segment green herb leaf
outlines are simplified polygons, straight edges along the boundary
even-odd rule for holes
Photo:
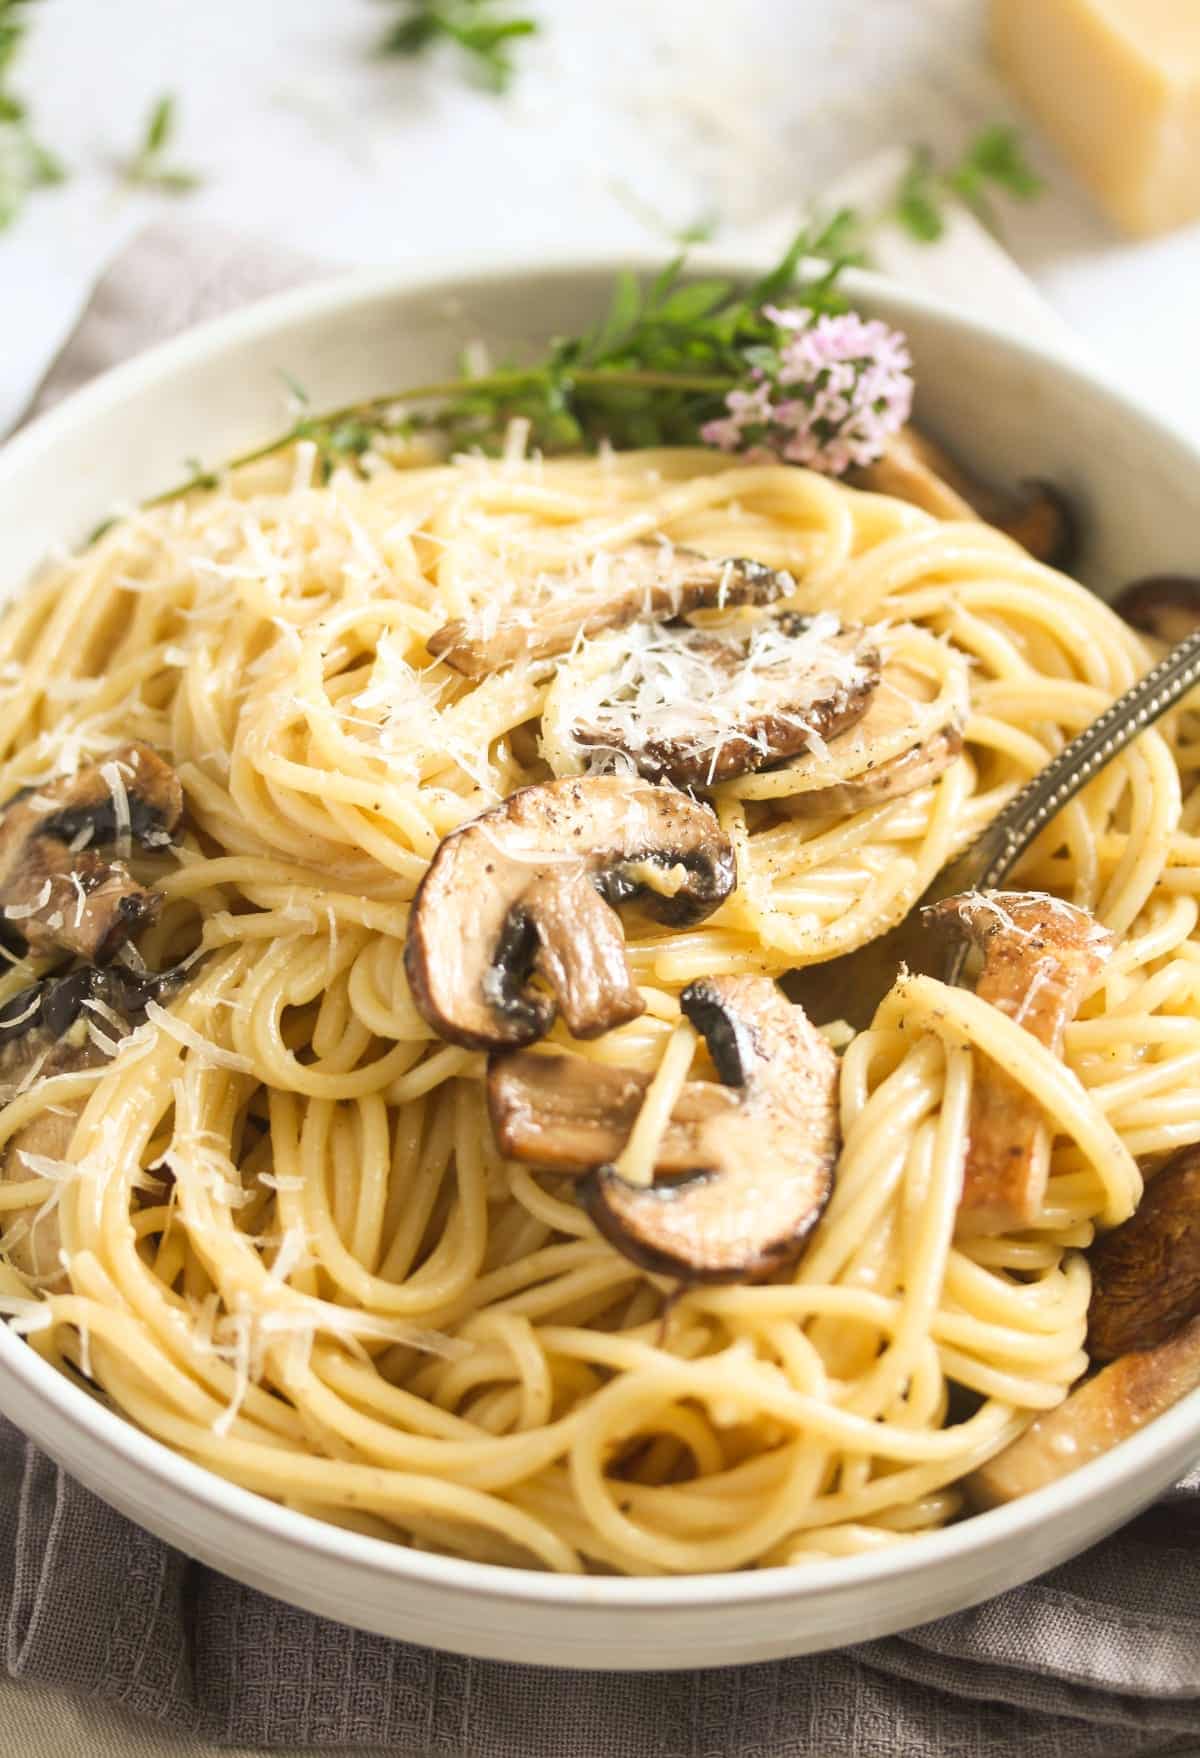
[[[28,144],[35,184],[39,186],[48,186],[63,183],[66,179],[68,174],[62,161],[48,149],[31,138]]]
[[[992,182],[1018,200],[1033,200],[1044,191],[1044,182],[1027,159],[1018,129],[1007,125],[995,124],[983,130],[968,148],[959,166],[949,173],[950,180],[973,177]]]
[[[824,260],[835,261],[845,264],[858,264],[867,261],[869,227],[860,212],[855,208],[843,207],[819,224],[812,234],[810,246],[811,254]]]
[[[944,221],[941,209],[944,194],[931,152],[925,147],[917,147],[912,150],[908,167],[899,185],[895,200],[895,216],[904,229],[921,242],[936,242],[944,233]]]
[[[655,312],[658,322],[689,326],[710,315],[728,300],[731,291],[729,282],[722,279],[696,282],[680,288],[659,302]]]
[[[697,216],[694,220],[677,230],[673,235],[674,241],[682,245],[703,244],[711,241],[720,227],[720,215],[713,209]]]
[[[1044,184],[1026,157],[1019,132],[1010,125],[998,123],[986,127],[966,148],[958,161],[947,169],[938,168],[928,147],[914,147],[907,169],[898,186],[891,212],[893,218],[920,242],[936,242],[945,230],[945,207],[948,196],[957,196],[994,230],[996,223],[990,197],[997,190],[1014,199],[1029,201],[1043,192]]]
[[[165,157],[174,136],[176,121],[176,103],[173,94],[165,93],[155,100],[148,115],[141,143],[137,149],[118,165],[119,175],[127,185],[169,194],[189,193],[203,182],[202,175],[191,169],[167,163]]]
[[[174,97],[169,94],[165,94],[156,101],[150,114],[143,150],[145,154],[152,155],[161,152],[168,142],[174,126]]]
[[[381,55],[418,56],[442,41],[453,43],[461,52],[465,66],[475,83],[498,94],[507,89],[515,71],[509,45],[536,33],[540,26],[530,17],[497,15],[495,9],[503,0],[387,0],[400,7],[403,15],[387,28],[377,47]]]
[[[0,0],[0,80],[4,77],[14,60],[28,26],[24,15],[35,0]]]
[[[588,341],[582,352],[582,359],[589,360],[602,358],[618,346],[632,331],[642,310],[642,291],[635,276],[627,270],[618,275],[609,309],[599,328]]]
[[[310,397],[305,387],[294,375],[285,369],[280,368],[277,373],[286,386],[293,403],[297,409],[307,409],[310,403]]]
[[[0,0],[0,231],[14,221],[31,192],[65,180],[66,172],[60,160],[34,136],[28,117],[27,104],[7,86],[6,81],[27,29],[27,11],[36,0]]]

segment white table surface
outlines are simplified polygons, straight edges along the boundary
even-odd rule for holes
[[[104,265],[139,227],[166,211],[224,222],[340,263],[406,263],[474,248],[538,253],[641,246],[712,211],[721,217],[718,242],[784,232],[797,209],[861,159],[919,137],[948,152],[990,119],[1016,114],[981,53],[981,0],[559,0],[528,0],[545,24],[542,38],[518,48],[522,72],[503,103],[461,87],[445,64],[429,69],[371,59],[370,47],[388,14],[379,0],[44,0],[13,83],[30,99],[41,134],[72,166],[69,183],[34,199],[0,245],[0,432],[15,418]],[[1129,245],[1110,232],[1045,145],[1032,148],[1052,187],[1035,207],[1007,211],[1004,237],[1014,257],[1108,369],[1200,441],[1200,355],[1193,318],[1200,300],[1200,226],[1153,244]],[[0,1750],[35,1758],[196,1752],[111,1710],[92,1709],[0,1680]],[[206,174],[198,193],[179,201],[121,190],[110,162],[133,143],[154,97],[168,89],[180,98],[178,159]]]

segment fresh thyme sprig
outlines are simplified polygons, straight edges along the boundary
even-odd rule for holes
[[[1020,201],[1035,200],[1045,186],[1026,157],[1018,130],[1000,122],[983,129],[968,145],[958,160],[947,168],[939,167],[929,147],[915,146],[896,193],[890,216],[920,242],[936,242],[945,232],[947,199],[957,197],[965,202],[993,231],[997,228],[993,197],[998,191]]]
[[[873,240],[884,225],[896,224],[921,244],[935,244],[945,233],[948,206],[953,199],[963,200],[993,232],[1000,230],[992,197],[999,192],[1024,202],[1037,198],[1045,184],[1027,160],[1017,129],[998,123],[984,128],[949,167],[940,166],[928,146],[912,146],[906,167],[892,192],[875,208],[845,207],[824,224],[823,233],[826,249],[846,263],[871,264]]]
[[[175,132],[176,108],[174,96],[168,93],[160,96],[150,110],[140,144],[127,158],[119,162],[118,170],[122,180],[128,185],[176,195],[191,192],[204,180],[199,173],[167,162],[166,156]]]
[[[9,75],[28,27],[25,13],[34,0],[0,0],[0,230],[5,229],[18,215],[30,194],[38,189],[63,182],[66,173],[61,161],[34,136],[26,104],[10,89]]]
[[[303,440],[315,444],[325,474],[341,463],[352,462],[381,441],[423,433],[438,434],[450,451],[500,452],[514,420],[527,423],[528,445],[547,454],[592,450],[605,443],[618,449],[699,443],[702,427],[726,414],[726,396],[758,371],[774,371],[779,357],[779,328],[766,310],[789,298],[819,318],[847,309],[837,284],[843,262],[833,260],[829,234],[801,232],[774,269],[746,288],[725,279],[685,280],[683,256],[675,259],[646,287],[629,272],[618,277],[606,315],[591,331],[553,342],[543,360],[408,388],[319,415],[310,412],[303,392],[289,380],[299,413],[287,432],[230,462],[232,469],[256,462]],[[149,503],[161,504],[208,484],[208,473],[198,468],[188,480]],[[814,277],[804,271],[808,257],[828,264]]]
[[[535,18],[499,14],[496,9],[501,0],[388,0],[388,4],[399,7],[401,15],[387,30],[378,45],[380,54],[416,57],[440,43],[449,42],[459,49],[466,68],[476,83],[497,94],[505,92],[515,72],[511,49],[516,40],[534,35],[539,28]]]

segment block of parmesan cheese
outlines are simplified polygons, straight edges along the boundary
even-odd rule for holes
[[[991,0],[991,38],[995,59],[1035,116],[1116,222],[1132,235],[1153,235],[1200,217],[1200,0]]]

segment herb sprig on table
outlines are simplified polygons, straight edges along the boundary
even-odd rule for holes
[[[387,28],[378,46],[380,54],[416,57],[445,42],[457,47],[468,74],[483,88],[498,94],[507,90],[515,71],[511,48],[517,40],[534,35],[539,29],[536,19],[499,11],[500,0],[387,0],[388,4],[399,8],[400,16]]]
[[[189,193],[203,181],[199,173],[169,162],[167,156],[173,141],[177,115],[175,98],[169,93],[160,96],[154,103],[148,115],[142,137],[136,149],[117,166],[121,178],[128,185],[175,195]]]
[[[0,0],[0,231],[11,224],[23,207],[28,197],[38,189],[63,182],[66,173],[61,161],[37,139],[32,130],[27,105],[12,89],[9,81],[12,67],[28,27],[26,12],[36,0]]]
[[[311,411],[303,391],[289,380],[298,413],[291,427],[271,442],[230,461],[236,469],[303,441],[315,444],[324,474],[389,441],[429,433],[450,450],[497,455],[518,422],[528,447],[545,454],[705,443],[790,457],[838,473],[869,444],[878,450],[906,416],[912,388],[902,338],[849,312],[838,283],[843,262],[829,261],[833,232],[800,233],[776,266],[747,288],[723,278],[688,280],[679,256],[645,287],[628,271],[618,276],[606,315],[592,330],[553,342],[542,360],[411,387],[321,415]],[[212,485],[212,475],[198,466],[189,479],[151,505]]]
[[[908,161],[893,190],[874,208],[845,207],[824,225],[826,248],[847,263],[870,264],[872,242],[881,227],[897,225],[919,243],[933,245],[943,237],[953,202],[962,201],[993,232],[1001,231],[995,201],[1001,196],[1028,203],[1044,193],[1045,184],[1028,159],[1019,131],[1008,124],[992,123],[980,131],[950,165],[939,164],[928,145],[910,147]]]
[[[1043,192],[1044,183],[1027,159],[1018,129],[997,122],[980,131],[950,167],[939,167],[930,148],[918,145],[911,150],[909,164],[897,190],[890,216],[920,242],[935,243],[945,232],[947,203],[957,196],[991,229],[996,230],[994,198],[998,193],[1020,201],[1031,201]]]

